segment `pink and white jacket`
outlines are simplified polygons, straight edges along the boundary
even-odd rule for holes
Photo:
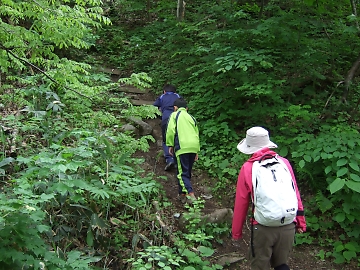
[[[232,224],[232,237],[236,240],[242,238],[242,230],[247,214],[249,206],[250,201],[253,196],[252,179],[252,168],[253,162],[258,160],[267,153],[273,156],[278,154],[268,148],[264,148],[252,154],[251,158],[246,161],[241,168],[238,178],[236,190],[236,195],[234,208],[234,212]],[[296,228],[301,228],[305,233],[306,229],[306,223],[304,214],[304,210],[299,191],[297,185],[295,176],[292,168],[288,160],[282,157],[280,157],[284,162],[287,166],[293,178],[294,183],[296,191],[298,202],[298,214],[294,221],[296,224]],[[253,224],[258,224],[256,220],[252,220]]]

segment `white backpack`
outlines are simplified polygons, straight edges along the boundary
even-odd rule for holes
[[[296,216],[298,208],[298,203],[294,183],[290,171],[284,162],[277,156],[265,159],[268,156],[266,155],[259,160],[253,163],[252,174],[253,191],[254,191],[253,201],[254,219],[260,224],[266,226],[281,226],[289,224],[293,222]]]

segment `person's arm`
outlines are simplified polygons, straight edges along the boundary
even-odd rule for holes
[[[238,178],[236,190],[236,194],[232,224],[232,237],[235,241],[242,238],[242,229],[245,222],[249,205],[251,192],[251,187],[249,184],[249,178],[251,186],[251,166],[250,167],[250,171],[248,166],[244,166],[245,164],[242,167],[238,176]]]
[[[287,159],[283,158],[282,159],[285,163],[290,171],[290,172],[292,176],[298,202],[298,209],[296,219],[296,230],[298,233],[302,233],[306,231],[306,222],[304,213],[304,209],[301,198],[298,188],[295,175],[293,171],[292,167]]]
[[[153,104],[154,106],[158,107],[159,110],[161,110],[161,101],[160,97],[158,97]]]
[[[172,113],[169,118],[166,133],[166,144],[168,147],[172,147],[174,146],[174,142],[176,129],[175,113]]]

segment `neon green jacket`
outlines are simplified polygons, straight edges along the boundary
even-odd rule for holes
[[[176,155],[180,155],[186,153],[198,153],[200,149],[199,132],[197,123],[195,118],[187,112],[186,108],[179,108],[177,111],[172,113],[169,118],[168,125],[166,133],[166,145],[170,147],[174,147],[174,151]]]

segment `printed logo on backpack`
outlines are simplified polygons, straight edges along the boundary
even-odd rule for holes
[[[259,160],[253,163],[252,172],[252,179],[254,195],[253,199],[254,207],[254,219],[260,224],[266,226],[281,226],[289,224],[294,221],[298,208],[298,203],[294,184],[291,173],[286,165],[278,156],[267,158],[270,155],[266,155]]]

